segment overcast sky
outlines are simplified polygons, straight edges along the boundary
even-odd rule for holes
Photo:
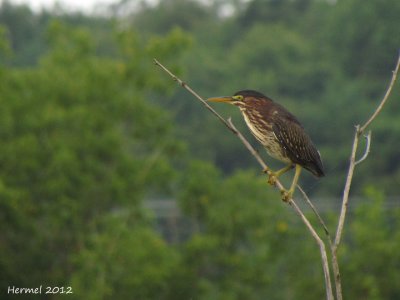
[[[61,7],[70,10],[75,11],[77,10],[85,12],[90,12],[99,7],[99,6],[103,7],[113,3],[118,2],[118,0],[7,0],[11,3],[20,4],[22,3],[27,4],[35,11],[39,11],[43,8],[50,8],[54,7],[57,3],[61,5]],[[157,0],[147,0],[147,2],[154,2]]]

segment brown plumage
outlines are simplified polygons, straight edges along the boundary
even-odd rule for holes
[[[300,173],[302,167],[318,177],[324,176],[324,171],[320,155],[310,138],[297,118],[282,106],[261,93],[251,90],[243,90],[233,94],[235,96],[211,98],[207,101],[222,102],[230,103],[240,108],[245,121],[251,132],[255,137],[266,149],[271,156],[287,164],[285,168],[276,172],[272,172],[272,177],[276,178],[290,169],[296,165],[296,172],[291,187],[283,197],[286,202],[292,195],[296,186]],[[270,178],[270,182],[273,183],[275,179]]]
[[[268,153],[273,157],[287,163],[299,164],[313,174],[318,177],[324,176],[323,166],[319,153],[310,138],[297,118],[282,106],[264,95],[258,92],[250,90],[236,92],[234,96],[243,96],[242,101],[237,101],[233,104],[239,107],[250,130],[259,142],[266,148]]]

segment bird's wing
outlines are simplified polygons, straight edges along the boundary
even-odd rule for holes
[[[272,127],[274,133],[278,141],[291,161],[300,165],[319,177],[324,175],[322,163],[319,153],[313,144],[311,140],[302,127],[299,122],[294,122],[289,118],[282,117],[284,118],[276,118]]]

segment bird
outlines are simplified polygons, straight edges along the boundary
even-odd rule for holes
[[[317,178],[325,176],[321,156],[319,152],[309,136],[300,122],[294,115],[281,105],[270,98],[259,92],[254,90],[242,90],[237,92],[233,96],[213,97],[206,100],[210,102],[221,102],[231,104],[239,108],[246,124],[252,134],[256,139],[266,150],[270,156],[286,164],[284,168],[274,172],[267,168],[264,172],[269,174],[269,183],[274,185],[278,177],[295,167],[295,172],[291,186],[288,190],[284,189],[282,192],[282,198],[286,203],[291,199],[295,190],[302,168],[310,172]]]

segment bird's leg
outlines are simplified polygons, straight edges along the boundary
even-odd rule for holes
[[[282,199],[284,202],[288,202],[291,199],[297,185],[298,180],[302,169],[300,165],[296,164],[295,173],[290,189],[287,191],[282,191]]]
[[[285,167],[279,170],[274,172],[275,171],[270,170],[269,168],[265,168],[263,171],[263,172],[268,174],[269,175],[268,182],[271,185],[275,185],[277,178],[289,170],[293,168],[293,164],[290,164]]]

